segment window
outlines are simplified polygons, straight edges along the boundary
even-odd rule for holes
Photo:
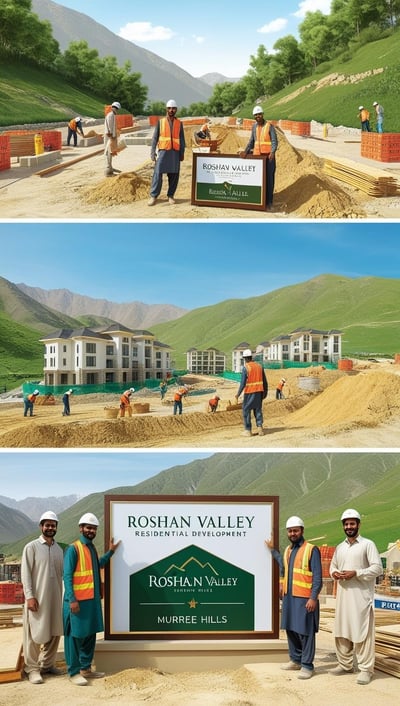
[[[114,382],[114,373],[110,372],[106,372],[105,378],[105,382],[107,383],[111,383]]]
[[[161,352],[156,352],[156,356],[155,356],[157,360],[160,359],[160,361],[162,356]]]
[[[60,384],[63,385],[67,385],[68,383],[68,374],[66,373],[62,374],[61,373],[60,380]]]
[[[129,344],[122,344],[122,355],[125,356],[129,356]],[[126,367],[128,366],[123,366]]]
[[[63,348],[64,349],[62,349],[65,354],[67,351],[67,347],[64,343]]]
[[[123,357],[122,360],[122,368],[129,368],[129,358],[127,357]]]
[[[333,352],[335,353],[339,353],[339,336],[335,335],[333,338]]]
[[[66,358],[63,358],[63,362],[62,363],[63,367],[66,367],[67,363],[67,362]]]
[[[129,338],[127,337],[123,337],[122,339],[123,343],[129,343]]]
[[[114,355],[114,346],[112,345],[107,345],[106,348],[106,354],[107,356]]]
[[[96,352],[96,345],[97,344],[93,343],[86,342],[86,353],[90,353],[95,354]]]
[[[138,347],[136,346],[132,346],[132,357],[138,357]]]
[[[106,367],[107,369],[115,367],[114,366],[114,361],[111,359],[106,359]]]
[[[86,356],[86,367],[96,367],[96,357],[94,356]]]

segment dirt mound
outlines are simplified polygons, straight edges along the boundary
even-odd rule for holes
[[[103,204],[116,204],[129,203],[138,200],[144,199],[148,197],[151,182],[150,178],[145,178],[136,172],[125,172],[113,178],[107,178],[101,181],[96,187],[88,189],[83,196],[86,203],[92,204],[96,203]]]
[[[345,376],[339,379],[299,411],[294,413],[289,421],[291,425],[301,424],[308,427],[315,426],[316,428],[334,425],[340,425],[375,426],[400,414],[400,377],[389,373],[374,371],[368,372],[362,372],[355,376]]]

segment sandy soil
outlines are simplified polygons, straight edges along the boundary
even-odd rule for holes
[[[313,678],[304,682],[298,680],[296,673],[281,671],[279,663],[248,663],[238,669],[201,672],[164,673],[160,671],[136,668],[109,674],[103,679],[92,681],[87,687],[79,688],[71,684],[66,676],[47,677],[42,685],[32,685],[26,680],[0,685],[0,704],[10,706],[40,706],[47,701],[60,706],[68,706],[72,703],[77,703],[81,706],[96,706],[100,703],[140,704],[175,706],[261,706],[271,703],[283,706],[299,706],[304,703],[313,706],[332,706],[344,702],[374,706],[381,703],[394,703],[398,696],[399,682],[397,678],[376,670],[372,682],[367,686],[356,685],[356,674],[342,677],[331,676],[327,671],[336,665],[332,627],[332,617],[326,617],[322,609],[320,631],[317,637],[316,670]],[[0,629],[0,668],[10,668],[15,664],[22,636],[22,627]],[[286,645],[285,635],[281,633],[282,644]],[[64,663],[60,660],[57,666],[64,667]]]
[[[301,138],[279,132],[280,147],[278,151],[274,211],[270,213],[241,209],[222,208],[191,205],[192,171],[191,142],[193,127],[185,130],[188,147],[186,158],[181,167],[180,181],[174,206],[169,205],[165,195],[166,186],[154,208],[147,205],[153,166],[149,158],[150,148],[145,145],[130,145],[114,158],[114,166],[122,172],[112,178],[104,179],[104,159],[102,154],[93,154],[101,150],[101,144],[91,147],[62,147],[62,168],[40,178],[33,169],[22,167],[14,158],[11,170],[0,172],[0,212],[3,219],[153,219],[233,219],[340,218],[398,218],[400,214],[400,200],[397,196],[374,198],[325,175],[323,171],[323,158],[344,156],[374,168],[384,168],[387,176],[397,178],[400,186],[400,165],[375,162],[361,158],[359,131],[354,135],[336,127],[325,141],[317,131],[309,138]],[[223,124],[214,123],[211,131],[212,137],[223,139],[218,151],[227,154],[237,154],[248,141],[248,132],[229,128]],[[88,159],[74,163],[71,161],[92,154]]]
[[[362,448],[398,448],[400,444],[400,367],[389,363],[361,363],[350,372],[326,370],[322,367],[303,369],[301,377],[296,369],[285,370],[286,385],[286,399],[275,400],[275,388],[282,371],[268,371],[269,394],[263,406],[265,434],[249,437],[243,436],[242,409],[226,410],[233,401],[238,384],[218,378],[187,376],[190,391],[188,397],[184,399],[182,416],[173,416],[173,388],[169,389],[165,400],[161,402],[158,392],[143,391],[133,394],[133,404],[148,403],[150,412],[123,418],[109,419],[109,408],[118,409],[118,395],[94,395],[72,397],[70,417],[62,417],[62,403],[58,397],[53,404],[36,404],[34,417],[23,418],[21,401],[0,404],[0,447],[15,448],[70,448],[87,447],[110,448],[120,447],[137,448],[169,447],[234,448],[260,449],[276,447],[283,448],[321,448],[325,447]],[[308,392],[299,385],[311,374],[319,380],[319,392]],[[211,414],[208,410],[208,400],[212,395],[210,390],[216,390],[221,399],[217,413]]]

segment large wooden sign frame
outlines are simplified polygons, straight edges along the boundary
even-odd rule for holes
[[[257,210],[266,211],[266,156],[247,156],[243,158],[237,155],[206,153],[193,153],[192,180],[192,188],[191,201],[193,205]]]
[[[107,547],[110,536],[122,542],[105,571],[105,637],[112,640],[153,639],[273,639],[279,636],[279,570],[263,540],[278,532],[278,498],[274,496],[151,496],[106,495],[105,500],[105,539]]]

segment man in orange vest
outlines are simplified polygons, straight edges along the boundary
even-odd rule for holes
[[[153,206],[161,192],[163,179],[163,173],[167,174],[168,180],[168,186],[167,195],[169,204],[175,204],[175,193],[179,182],[180,162],[184,160],[185,144],[184,130],[182,122],[176,117],[177,105],[175,100],[169,99],[166,105],[167,113],[166,117],[160,119],[155,127],[152,139],[151,150],[151,159],[155,164],[148,205]]]
[[[177,390],[174,395],[174,403],[173,414],[176,415],[178,411],[179,415],[183,414],[182,413],[182,398],[186,395],[188,394],[188,388],[185,384]]]
[[[124,417],[126,412],[129,417],[132,417],[131,396],[135,391],[135,388],[130,388],[121,395],[120,400],[120,417]]]
[[[359,106],[359,111],[358,116],[361,122],[361,130],[364,131],[371,131],[370,129],[369,116],[370,118],[369,110],[365,109],[363,105]]]
[[[252,436],[251,427],[251,412],[253,411],[256,422],[257,430],[260,436],[264,435],[263,424],[262,402],[267,397],[268,391],[268,385],[263,367],[259,363],[252,361],[252,353],[250,349],[245,349],[242,354],[244,362],[241,379],[238,391],[235,397],[236,402],[243,391],[243,403],[242,408],[244,427],[243,436]]]
[[[213,413],[215,413],[217,411],[218,405],[220,398],[218,395],[215,395],[214,397],[209,400],[209,410]]]
[[[291,516],[286,523],[287,534],[290,544],[286,548],[283,556],[274,548],[273,539],[266,540],[265,544],[270,550],[273,557],[279,564],[281,577],[282,609],[281,628],[286,630],[290,660],[280,667],[285,670],[298,671],[298,679],[309,679],[314,675],[315,637],[319,627],[319,602],[318,597],[322,587],[322,562],[319,548],[311,544],[304,539],[304,522],[299,516]]]
[[[34,390],[34,392],[29,394],[24,397],[24,417],[28,417],[28,411],[31,418],[33,415],[34,403],[35,405],[36,400],[40,393],[39,390]]]
[[[84,139],[85,136],[83,131],[82,120],[81,116],[77,116],[69,121],[68,126],[67,142],[67,146],[71,145],[70,144],[71,138],[73,139],[73,143],[76,148],[77,145],[77,136],[78,132]]]
[[[92,670],[92,665],[95,649],[97,632],[102,632],[104,628],[101,600],[101,586],[100,569],[106,565],[121,542],[114,543],[113,538],[110,539],[108,552],[99,558],[93,542],[96,536],[99,521],[95,515],[89,512],[84,514],[79,521],[80,538],[66,549],[64,560],[64,597],[63,612],[64,634],[64,652],[70,680],[74,685],[83,686],[88,685],[88,679],[105,677],[105,673]]]
[[[284,399],[283,388],[286,383],[286,379],[285,378],[281,378],[276,387],[276,399]]]
[[[252,128],[250,139],[241,156],[245,158],[247,154],[251,153],[255,156],[262,155],[266,156],[265,166],[266,192],[266,210],[271,211],[273,204],[273,199],[276,165],[275,154],[278,147],[278,139],[274,126],[265,120],[262,107],[258,105],[253,108],[253,114],[255,122]]]

